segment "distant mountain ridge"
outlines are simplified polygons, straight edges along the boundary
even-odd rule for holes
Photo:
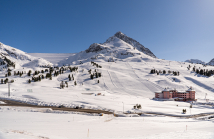
[[[196,59],[189,59],[184,62],[186,62],[198,64],[208,65],[212,65],[213,67],[214,63],[214,58],[211,60],[209,60],[211,61],[207,63],[203,61]]]
[[[214,58],[209,62],[208,61],[207,65],[214,65]]]
[[[26,66],[30,66],[47,65],[51,65],[53,64],[45,60],[40,58],[36,58],[27,54],[24,52],[20,50],[4,44],[0,42],[0,70],[4,68],[12,67],[21,66],[25,67]]]
[[[186,62],[198,64],[206,64],[206,62],[196,59],[189,59],[184,62]]]
[[[27,53],[27,54],[35,57],[42,58],[52,63],[52,64],[56,64],[60,61],[74,55],[76,53]]]

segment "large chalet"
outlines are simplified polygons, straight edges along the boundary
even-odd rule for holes
[[[160,99],[165,99],[176,100],[180,101],[178,100],[185,101],[194,101],[195,99],[195,92],[192,88],[191,86],[188,90],[184,91],[178,91],[175,89],[169,89],[165,88],[163,91],[159,92],[155,92],[155,98]]]

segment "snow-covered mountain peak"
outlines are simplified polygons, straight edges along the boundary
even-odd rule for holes
[[[124,36],[129,37],[127,36],[123,33],[121,31],[117,31],[119,32],[116,32],[114,36]]]
[[[138,42],[122,33],[123,32],[117,32],[114,36],[110,37],[103,43],[94,43],[89,46],[89,48],[66,59],[59,62],[60,67],[61,65],[72,64],[79,64],[79,63],[98,60],[98,61],[102,60],[108,62],[120,60],[125,61],[140,61],[145,58],[148,59],[152,59],[156,58],[154,54],[147,48],[146,48]]]
[[[129,44],[141,52],[142,52],[147,55],[152,56],[150,57],[156,58],[156,56],[147,48],[146,48],[141,44],[135,40],[129,37],[123,33],[119,31],[116,33],[115,34],[115,35],[107,39],[105,43],[103,44],[108,43],[115,40],[115,38],[118,38],[123,41]]]

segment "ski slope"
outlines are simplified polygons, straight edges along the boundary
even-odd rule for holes
[[[155,91],[162,91],[165,87],[174,88],[180,91],[186,91],[191,85],[196,91],[196,99],[205,99],[205,93],[212,103],[214,99],[213,92],[213,77],[208,78],[203,76],[197,77],[199,76],[186,69],[184,62],[181,67],[180,63],[172,61],[169,67],[168,62],[157,60],[156,62],[152,62],[143,61],[148,64],[138,64],[142,62],[121,61],[113,62],[96,62],[103,67],[98,69],[89,62],[78,65],[78,71],[74,72],[66,71],[62,74],[56,77],[53,76],[52,80],[48,79],[44,79],[39,82],[31,82],[31,84],[27,83],[27,80],[32,78],[25,74],[21,77],[12,75],[8,78],[16,80],[11,85],[11,95],[10,99],[13,99],[26,102],[37,105],[51,105],[55,106],[64,105],[68,107],[82,106],[86,108],[95,109],[105,109],[117,112],[122,112],[121,108],[124,102],[125,107],[125,111],[134,111],[133,106],[138,103],[145,106],[143,111],[151,111],[162,112],[164,110],[168,113],[180,114],[181,108],[175,107],[173,111],[169,108],[168,104],[174,103],[173,106],[178,103],[184,103],[188,109],[189,104],[185,102],[166,102],[162,103],[157,101],[152,100]],[[150,68],[154,67],[158,70],[168,69],[173,70],[180,70],[180,76],[174,76],[171,74],[162,74],[158,75],[154,74],[150,74]],[[93,74],[95,69],[102,73],[102,77],[98,78],[90,79],[89,69],[91,69]],[[6,98],[7,98],[8,86],[7,84],[1,84],[1,89],[0,96]],[[203,110],[195,111],[195,113],[208,112],[212,112],[212,105]],[[68,88],[60,89],[59,85],[63,81],[68,81]],[[69,74],[74,76],[74,80],[69,81],[68,76]],[[4,78],[6,71],[1,71],[1,78]],[[38,67],[35,70],[43,70],[46,68]],[[81,93],[93,93],[93,95],[84,95]],[[27,92],[27,89],[32,89],[33,92]],[[77,86],[73,85],[75,80],[77,82]],[[27,71],[31,68],[25,68],[24,71]],[[101,96],[96,96],[97,93],[101,93]],[[213,67],[205,67],[209,69]],[[176,80],[171,80],[176,77]],[[156,108],[158,104],[159,108]],[[99,83],[97,83],[99,79]]]

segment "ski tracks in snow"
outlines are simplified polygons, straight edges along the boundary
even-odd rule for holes
[[[127,67],[130,67],[131,71],[129,73],[130,76],[135,79],[139,82],[145,87],[143,88],[148,88],[146,89],[152,92],[163,90],[163,88],[153,83],[148,80],[143,79],[138,76],[135,72],[132,66],[127,62],[126,63]]]

